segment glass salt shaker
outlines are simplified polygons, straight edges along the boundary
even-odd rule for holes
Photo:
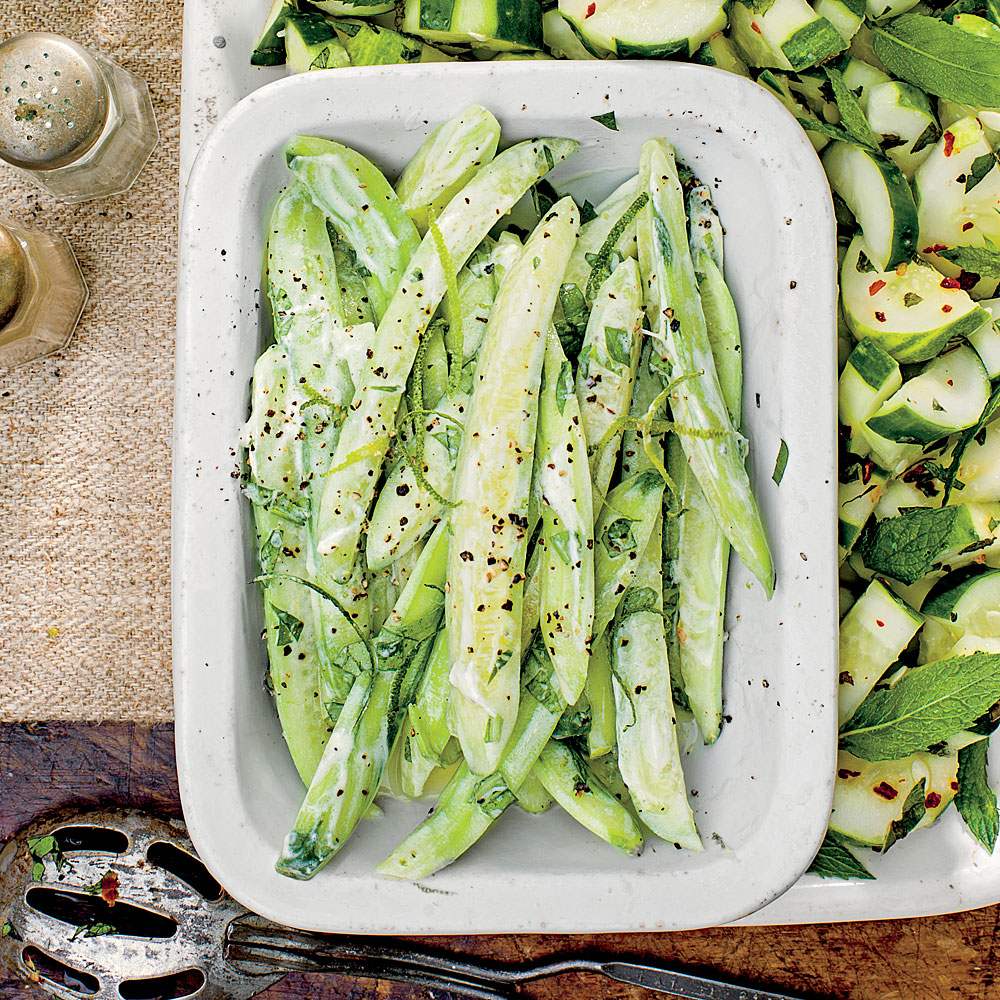
[[[145,82],[111,61],[94,55],[68,38],[49,32],[27,32],[0,43],[0,157],[64,202],[75,203],[127,192],[142,169],[159,139],[155,116]]]
[[[71,339],[88,298],[88,290],[75,256],[67,240],[9,224],[0,224],[0,369],[11,368],[51,354],[65,347]]]

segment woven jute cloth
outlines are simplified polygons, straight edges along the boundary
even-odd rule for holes
[[[170,483],[178,206],[178,154],[183,3],[177,0],[0,0],[0,36],[36,29],[58,31],[111,58],[148,82],[160,129],[160,143],[129,193],[77,206],[63,205],[0,163],[0,218],[69,238],[90,288],[90,300],[72,344],[59,354],[0,376],[0,721],[128,719],[152,723],[172,717],[170,650]]]

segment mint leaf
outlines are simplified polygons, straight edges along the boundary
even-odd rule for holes
[[[879,149],[876,138],[869,125],[865,114],[858,99],[844,82],[842,74],[836,69],[824,68],[825,74],[831,85],[835,102],[841,115],[841,125],[853,142],[875,152]]]
[[[631,366],[631,354],[632,338],[629,332],[623,328],[605,326],[604,330],[605,336],[605,344],[609,355],[616,363],[627,367]]]
[[[876,28],[873,43],[876,56],[892,74],[938,97],[979,107],[1000,107],[1000,42],[976,36],[936,18],[912,13],[901,15]]]
[[[554,325],[565,354],[569,358],[576,358],[582,348],[589,312],[583,293],[575,283],[565,283],[560,286],[558,296],[563,315],[562,319],[555,321]]]
[[[989,739],[985,739],[962,748],[958,753],[958,790],[955,797],[956,807],[972,833],[990,852],[994,850],[1000,826],[996,793],[988,782],[987,765]]]
[[[986,244],[982,247],[957,247],[938,251],[939,255],[960,267],[965,271],[975,274],[981,277],[994,278],[1000,277],[1000,248],[986,236]]]
[[[504,778],[500,773],[496,772],[484,778],[474,786],[472,797],[476,805],[491,819],[495,820],[512,804],[516,801],[516,797]]]
[[[906,798],[900,818],[891,822],[884,842],[881,849],[884,854],[891,846],[908,835],[920,822],[926,814],[926,778],[921,778]]]
[[[931,121],[917,139],[915,140],[910,149],[911,154],[915,154],[921,151],[928,146],[934,144],[940,139],[942,132],[940,128],[936,122]]]
[[[991,152],[977,157],[973,162],[969,171],[966,176],[965,185],[965,192],[967,193],[977,186],[993,168],[997,162],[995,155]]]
[[[738,0],[742,5],[750,10],[754,13],[760,15],[766,13],[776,0]]]
[[[852,138],[845,128],[829,123],[816,118],[796,117],[796,120],[803,129],[821,134],[830,139],[840,141],[851,142]]]
[[[278,627],[276,642],[280,646],[289,645],[299,640],[305,624],[294,615],[281,609],[272,603],[271,608],[277,617]]]
[[[849,848],[832,832],[827,831],[824,840],[810,866],[808,872],[823,878],[837,878],[846,880],[851,878],[871,880],[875,877],[857,858]]]
[[[979,652],[936,661],[907,671],[893,687],[874,689],[842,728],[840,742],[842,748],[867,761],[896,760],[946,740],[971,726],[989,708],[1000,699],[1000,655]]]
[[[903,508],[899,515],[876,522],[870,519],[858,541],[858,550],[865,565],[870,569],[911,585],[930,572],[952,549],[975,541],[970,528],[968,511],[962,504],[940,508]]]
[[[564,411],[566,403],[571,397],[575,399],[575,390],[571,366],[567,360],[562,360],[557,379],[555,391],[555,396],[558,410],[561,416]]]
[[[618,131],[618,127],[614,110],[597,116],[592,116],[592,120],[609,129],[609,130]]]
[[[772,478],[776,485],[780,485],[786,469],[789,453],[787,445],[783,438],[781,439],[778,453],[772,475]]]

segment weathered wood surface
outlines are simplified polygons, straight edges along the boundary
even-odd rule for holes
[[[521,961],[558,953],[604,951],[663,959],[694,970],[714,971],[729,978],[810,997],[843,1000],[992,1000],[1000,996],[1000,906],[952,916],[904,921],[769,928],[723,928],[694,932],[633,935],[454,937],[424,940],[437,946],[500,960]],[[171,726],[148,727],[126,724],[0,724],[0,840],[41,812],[57,806],[76,804],[129,805],[180,816]],[[306,996],[320,1000],[358,1000],[373,997],[401,1000],[427,996],[422,990],[339,977],[291,976],[264,994],[270,1000],[288,1000]],[[590,977],[567,976],[533,985],[524,995],[544,1000],[647,1000],[653,994]],[[25,987],[6,978],[0,970],[0,1000],[26,997]]]

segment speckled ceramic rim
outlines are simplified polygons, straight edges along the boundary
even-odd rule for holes
[[[183,803],[192,838],[213,874],[247,907],[284,923],[317,930],[392,933],[572,932],[679,929],[723,923],[752,912],[787,889],[807,867],[823,835],[832,794],[837,680],[835,250],[832,204],[822,168],[802,130],[776,100],[747,80],[686,63],[512,63],[355,69],[304,75],[272,84],[242,101],[209,136],[192,171],[182,217],[174,465],[173,608],[177,757]],[[276,876],[272,865],[301,795],[261,680],[264,671],[249,519],[236,482],[238,431],[247,411],[247,385],[261,342],[258,315],[262,229],[285,172],[280,147],[296,131],[336,136],[397,172],[433,125],[478,100],[499,115],[507,142],[543,133],[572,135],[584,145],[560,176],[588,177],[605,191],[635,168],[642,139],[662,133],[715,189],[727,236],[727,271],[745,328],[746,412],[754,480],[774,543],[779,586],[770,604],[737,564],[731,572],[726,697],[733,720],[716,746],[693,754],[686,772],[707,851],[697,856],[652,843],[639,859],[618,856],[556,812],[532,818],[513,810],[465,858],[420,886],[375,878],[370,870],[426,812],[426,804],[386,803],[385,817],[364,824],[336,861],[309,883]],[[780,487],[770,477],[781,438],[788,443],[790,459]],[[611,133],[591,118],[615,109],[620,131]]]

